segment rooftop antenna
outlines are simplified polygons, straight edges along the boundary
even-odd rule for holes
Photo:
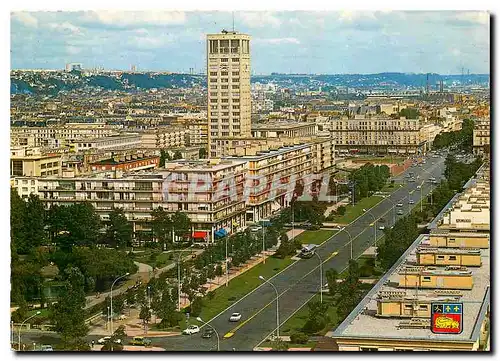
[[[234,10],[232,13],[232,23],[233,27],[232,25],[232,31],[234,32],[235,31],[234,20]]]

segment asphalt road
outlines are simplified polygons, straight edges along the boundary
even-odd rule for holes
[[[265,283],[242,298],[208,322],[217,330],[220,336],[220,350],[250,351],[276,329],[276,293],[270,285]],[[411,168],[401,175],[395,178],[396,181],[404,182],[404,186],[394,192],[381,202],[346,227],[352,238],[352,248],[353,258],[357,258],[375,242],[375,226],[370,226],[376,219],[385,218],[385,227],[393,225],[395,219],[405,216],[394,214],[395,210],[401,209],[405,214],[420,201],[420,191],[416,188],[423,183],[422,190],[423,199],[432,190],[427,179],[432,176],[439,181],[443,176],[445,157],[435,158],[429,157],[425,165]],[[297,261],[271,279],[279,294],[279,305],[280,325],[284,324],[289,317],[319,291],[319,261],[317,257]],[[350,236],[344,231],[339,231],[316,250],[323,261],[323,272],[330,268],[335,268],[339,273],[347,267],[351,252]],[[208,339],[203,339],[199,333],[191,336],[178,336],[159,338],[154,337],[154,345],[173,351],[207,351],[217,349],[217,340],[215,335]],[[240,312],[243,316],[240,322],[234,323],[228,321],[232,312]],[[405,176],[410,171],[420,178],[415,182],[406,182]],[[23,339],[35,341],[38,336],[26,334]],[[377,229],[377,240],[383,236],[383,232]],[[414,206],[408,203],[409,199],[415,200]],[[224,338],[227,333],[233,333],[232,337]],[[394,207],[398,203],[403,203],[403,207]],[[96,339],[96,335],[88,339]],[[325,284],[327,278],[323,277]]]

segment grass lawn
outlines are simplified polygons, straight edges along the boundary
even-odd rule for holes
[[[393,157],[387,156],[389,157],[356,157],[351,159],[356,163],[361,162],[382,163],[400,163],[405,161],[405,158],[401,157]]]
[[[39,309],[31,310],[27,312],[27,317],[29,317],[33,315],[37,312],[39,311],[41,312],[40,315],[34,317],[48,317],[49,315],[49,310],[46,308],[43,309]]]
[[[246,294],[263,283],[258,277],[260,275],[266,278],[271,277],[295,261],[289,258],[283,259],[268,257],[265,264],[261,263],[248,270],[237,277],[230,280],[228,286],[222,286],[213,291],[214,297],[209,300],[208,296],[204,297],[204,302],[201,314],[203,320],[208,321]]]
[[[357,218],[363,213],[363,209],[367,209],[367,210],[371,208],[383,200],[385,198],[378,196],[371,196],[362,199],[353,206],[350,204],[346,206],[346,213],[342,216],[335,216],[332,222],[344,224],[348,224]]]
[[[166,266],[174,262],[176,258],[176,254],[175,251],[167,253],[165,253],[148,249],[143,252],[134,254],[134,260],[137,262],[147,264],[154,268],[161,268]]]
[[[299,240],[303,244],[320,244],[322,243],[333,235],[337,231],[327,230],[317,230],[313,231],[309,230],[307,230],[295,237],[294,239]]]
[[[298,310],[295,314],[282,325],[280,329],[280,335],[290,335],[295,332],[300,332],[302,328],[305,324],[308,317],[309,309],[306,303],[302,308]],[[316,334],[323,335],[330,330],[338,325],[338,318],[336,312],[336,308],[333,304],[333,299],[329,294],[323,293],[323,303],[329,303],[330,305],[327,312],[330,320],[323,330],[320,331]],[[309,302],[318,301],[320,300],[320,295],[316,294]]]

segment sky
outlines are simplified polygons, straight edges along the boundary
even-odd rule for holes
[[[460,74],[463,68],[471,73],[490,73],[490,35],[489,16],[488,12],[456,11],[290,11],[246,12],[236,11],[234,15],[235,30],[251,35],[251,65],[253,74],[286,73],[304,73],[327,74],[396,72]],[[11,69],[63,69],[66,63],[82,63],[85,68],[102,67],[106,69],[130,70],[132,64],[139,70],[186,72],[192,67],[197,72],[204,72],[206,59],[206,34],[219,32],[224,29],[232,30],[233,18],[232,12],[130,11],[29,12],[11,12]]]

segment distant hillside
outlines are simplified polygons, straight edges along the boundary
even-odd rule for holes
[[[205,85],[206,77],[202,75],[178,74],[138,73],[123,73],[119,75],[104,74],[89,76],[84,76],[77,71],[69,73],[61,72],[56,73],[16,72],[11,75],[11,94],[28,94],[55,95],[62,91],[82,88],[133,91],[140,89],[165,88],[187,88],[196,85]],[[272,82],[282,87],[299,88],[316,88],[322,86],[326,90],[332,87],[351,87],[359,89],[368,88],[388,89],[415,88],[422,88],[426,86],[427,74],[397,73],[381,73],[379,74],[339,74],[325,75],[289,74],[274,74],[263,76],[252,76],[251,82],[267,83]],[[463,84],[489,85],[489,74],[455,75],[449,75],[429,74],[429,82],[431,89],[436,89],[436,83],[443,79],[445,86],[454,83]]]

